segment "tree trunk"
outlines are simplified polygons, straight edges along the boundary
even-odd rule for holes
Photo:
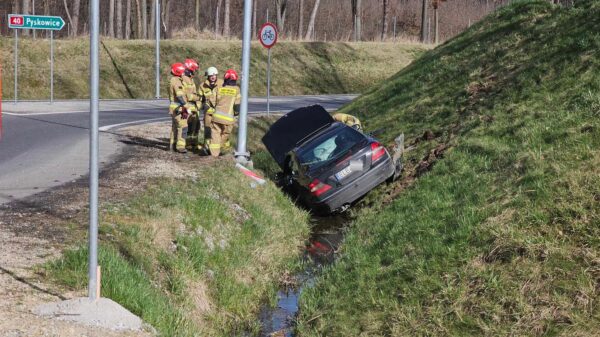
[[[75,0],[71,3],[73,3],[72,12],[72,24],[71,31],[73,36],[77,37],[79,33],[78,26],[79,28],[79,22],[80,10],[81,0]]]
[[[164,6],[162,10],[162,25],[165,39],[170,37],[170,23],[171,13],[170,8],[171,0],[163,0],[162,2]]]
[[[150,21],[148,29],[148,34],[149,34],[148,38],[153,39],[155,38],[156,32],[155,28],[156,22],[156,5],[155,1],[158,1],[156,0],[151,0],[150,7],[151,5],[150,16]]]
[[[115,36],[115,29],[114,25],[115,19],[115,0],[110,0],[109,3],[109,14],[108,21],[109,19],[108,26],[108,36],[114,38]]]
[[[277,24],[278,30],[280,34],[283,34],[285,26],[285,20],[287,8],[287,0],[276,0],[277,20]]]
[[[71,32],[72,36],[74,36],[74,32],[73,28],[74,26],[74,22],[69,10],[67,3],[67,0],[63,0],[63,3],[67,17],[67,18],[72,29],[71,28]]]
[[[215,20],[215,35],[218,36],[220,35],[220,9],[222,2],[222,0],[218,0],[216,9]]]
[[[122,0],[116,0],[116,21],[117,27],[116,36],[119,40],[123,38],[123,7]]]
[[[16,13],[17,14],[21,13],[21,11],[20,7],[21,1],[19,0],[13,0],[12,11],[12,13]]]
[[[229,37],[230,33],[230,0],[225,0],[224,17],[224,31],[223,35],[226,37]]]
[[[306,40],[310,40],[315,37],[314,36],[315,21],[320,3],[320,0],[315,0],[315,1],[311,14],[308,25],[307,30],[305,37]]]
[[[22,3],[22,13],[20,14],[30,14],[31,8],[31,0],[23,0]],[[21,31],[23,37],[24,36],[29,36],[31,32],[31,30],[27,29],[25,29]]]
[[[148,39],[148,14],[147,16],[148,11],[147,4],[147,0],[142,0],[141,4],[142,18],[142,38],[144,39]]]
[[[426,43],[427,37],[427,30],[428,6],[428,1],[426,0],[422,0],[422,12],[421,33],[421,41],[422,43]]]
[[[136,32],[135,36],[139,39],[142,38],[142,22],[141,7],[140,0],[135,0],[136,2]]]
[[[386,39],[388,27],[389,6],[389,0],[383,0],[383,10],[382,27],[381,40],[383,41]]]
[[[131,0],[126,0],[126,9],[125,14],[126,12],[125,19],[125,39],[129,40],[131,37]]]
[[[439,26],[438,10],[437,6],[435,7],[434,8],[434,43],[437,44],[438,44],[439,40]]]
[[[352,0],[352,16],[353,24],[354,40],[357,41],[361,40],[362,36],[362,0]]]
[[[303,24],[304,12],[304,0],[299,0],[299,5],[298,20],[298,24],[297,35],[298,39],[302,39],[303,28],[304,22]]]
[[[201,12],[200,11],[201,5],[201,1],[199,0],[195,0],[195,26],[198,32],[202,31],[201,27],[200,26],[200,16]]]
[[[257,28],[258,30],[257,23],[257,6],[258,0],[255,0],[253,3],[253,14],[252,29],[252,34],[251,39],[254,39],[257,35]]]

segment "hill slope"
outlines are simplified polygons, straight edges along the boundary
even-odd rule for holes
[[[376,211],[363,210],[351,227],[339,260],[302,296],[299,336],[324,336],[539,335],[584,336],[600,334],[600,171],[600,2],[585,0],[568,9],[537,1],[520,1],[497,12],[456,38],[430,52],[344,109],[365,119],[367,129],[387,128],[382,138],[389,143],[398,131],[406,132],[409,146],[407,178],[402,184],[378,190],[365,201],[376,205],[387,202],[390,195],[407,186],[395,199]]]
[[[363,92],[393,72],[399,71],[427,48],[421,44],[411,43],[316,43],[282,42],[272,49],[272,95],[355,93]],[[103,39],[100,48],[100,98],[153,98],[155,93],[154,70],[154,41],[128,41]],[[228,68],[240,69],[241,41],[178,41],[161,41],[162,97],[166,96],[167,82],[171,63],[181,62],[187,57],[193,57],[199,61],[202,71],[210,66],[215,66],[222,72]],[[57,40],[55,48],[55,97],[60,99],[86,98],[89,94],[88,83],[89,43],[83,39]],[[50,93],[50,45],[48,40],[19,39],[19,99],[49,99]],[[266,78],[267,51],[257,42],[252,45],[250,95],[266,95]],[[12,39],[0,38],[0,60],[2,64],[3,98],[9,99],[14,97],[14,64]]]

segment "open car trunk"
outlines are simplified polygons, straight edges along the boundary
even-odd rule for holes
[[[272,156],[282,169],[283,168],[286,155],[298,145],[302,141],[317,131],[330,125],[334,121],[330,114],[320,105],[314,105],[307,107],[299,108],[288,113],[274,123],[263,137],[262,141]]]

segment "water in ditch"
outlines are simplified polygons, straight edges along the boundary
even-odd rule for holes
[[[312,219],[313,225],[311,237],[306,244],[304,251],[304,256],[306,268],[300,273],[292,277],[295,279],[294,286],[286,287],[279,290],[277,296],[277,303],[276,307],[266,306],[262,308],[259,317],[262,328],[260,337],[294,337],[294,322],[299,310],[298,301],[303,289],[312,285],[316,276],[322,267],[334,262],[337,255],[337,252],[343,239],[343,232],[346,224],[349,220],[348,216],[341,214],[339,215],[324,217],[318,217],[314,216]]]

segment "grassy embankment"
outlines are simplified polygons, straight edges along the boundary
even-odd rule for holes
[[[362,213],[349,229],[340,260],[330,268],[302,296],[298,336],[543,336],[600,336],[600,88],[600,2],[592,0],[582,0],[572,8],[557,7],[542,1],[520,1],[498,11],[462,34],[427,54],[344,109],[363,118],[368,129],[387,128],[383,138],[388,144],[400,130],[415,147],[409,154],[409,173],[419,178],[390,203]],[[390,188],[370,196],[368,202],[379,204]]]
[[[328,94],[339,93],[360,93],[400,70],[427,48],[419,44],[405,43],[314,43],[282,42],[272,49],[272,95]],[[154,98],[154,41],[125,41],[104,39],[100,47],[100,98]],[[166,86],[171,63],[181,62],[187,57],[193,57],[200,62],[202,70],[209,66],[216,66],[221,72],[228,68],[240,69],[241,41],[208,41],[172,40],[161,42],[161,67],[163,75],[162,96],[166,95]],[[89,45],[85,39],[71,40],[57,40],[55,48],[55,98],[60,99],[88,98],[88,83]],[[49,99],[50,91],[49,82],[50,72],[48,40],[19,39],[19,99]],[[266,68],[267,52],[259,43],[252,43],[250,94],[254,96],[266,95]],[[14,98],[13,79],[13,40],[2,36],[0,40],[0,61],[2,65],[3,99]]]
[[[150,184],[146,190],[131,200],[104,204],[101,217],[99,263],[102,267],[102,295],[116,301],[156,328],[161,336],[231,336],[249,332],[257,333],[259,329],[257,318],[260,305],[275,300],[275,295],[284,274],[298,269],[300,249],[309,231],[308,215],[299,209],[271,183],[252,188],[248,179],[226,162],[200,166],[195,173],[184,179],[164,178]],[[73,289],[85,289],[87,282],[87,247],[81,247],[65,252],[63,258],[46,266],[47,274],[54,280]],[[250,127],[250,135],[259,134],[256,127]],[[249,143],[251,149],[256,140]]]

